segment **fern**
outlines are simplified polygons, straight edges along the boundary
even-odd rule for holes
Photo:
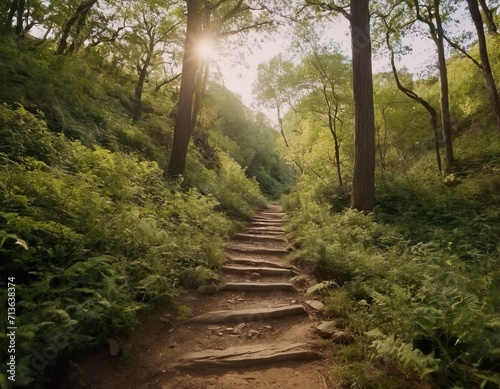
[[[407,368],[417,371],[422,379],[426,376],[439,370],[441,361],[431,355],[424,355],[420,350],[412,348],[411,344],[405,343],[398,340],[393,336],[384,336],[379,330],[375,329],[367,333],[368,336],[376,339],[372,341],[372,346],[376,353],[381,356],[390,358],[400,363]]]

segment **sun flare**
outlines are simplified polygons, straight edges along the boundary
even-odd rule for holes
[[[217,54],[217,52],[215,48],[213,43],[209,40],[204,40],[199,42],[197,49],[199,55],[202,59],[206,60],[213,59]]]

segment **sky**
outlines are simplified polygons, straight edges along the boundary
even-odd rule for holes
[[[276,125],[275,112],[260,108],[252,95],[252,86],[256,79],[258,65],[269,60],[279,53],[287,54],[292,34],[284,28],[273,34],[274,38],[259,38],[260,47],[253,46],[251,51],[242,49],[244,61],[241,57],[241,51],[234,55],[227,53],[213,58],[213,75],[227,88],[241,96],[243,103],[256,111],[262,111],[268,116],[272,123]],[[399,59],[397,65],[400,70],[404,66],[415,75],[422,73],[430,65],[435,63],[436,59],[434,43],[428,38],[421,36],[414,36],[411,41],[405,42],[412,47],[412,53]],[[336,42],[346,56],[351,57],[351,45],[348,21],[341,16],[332,21],[328,22],[324,39]],[[391,71],[388,56],[374,54],[373,59],[373,72]],[[460,12],[462,22],[460,26],[460,30],[471,30],[472,24],[462,8]]]

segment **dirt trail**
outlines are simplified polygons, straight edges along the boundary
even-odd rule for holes
[[[122,357],[112,358],[106,351],[100,350],[80,361],[84,373],[81,387],[94,388],[222,389],[245,388],[280,388],[323,389],[335,386],[327,381],[328,370],[332,367],[325,342],[314,331],[322,315],[304,302],[303,292],[289,281],[300,272],[283,260],[291,248],[284,232],[283,212],[280,206],[269,205],[259,210],[245,232],[236,236],[226,246],[227,264],[221,269],[224,279],[217,294],[186,293],[181,296],[181,303],[192,308],[192,317],[184,322],[173,325],[157,320],[162,313],[160,307],[144,319],[140,328],[127,343]]]

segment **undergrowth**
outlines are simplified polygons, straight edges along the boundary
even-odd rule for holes
[[[348,329],[357,335],[358,348],[366,350],[346,357],[335,371],[347,387],[412,387],[403,381],[394,383],[394,378],[402,376],[399,371],[387,378],[387,364],[379,361],[391,361],[407,371],[416,373],[414,379],[438,387],[472,387],[493,388],[500,385],[500,322],[498,318],[500,305],[500,257],[498,239],[500,235],[498,207],[498,166],[499,143],[493,134],[485,147],[477,136],[464,135],[456,144],[457,155],[463,155],[456,169],[461,169],[461,184],[451,187],[447,186],[429,169],[423,169],[424,159],[404,176],[388,175],[379,178],[376,210],[368,215],[351,209],[328,213],[329,204],[313,201],[314,189],[300,187],[284,199],[284,205],[291,216],[290,225],[300,244],[300,249],[294,255],[296,260],[305,262],[314,268],[318,278],[335,280],[340,286],[326,301],[328,316],[346,321]]]
[[[213,148],[222,162],[217,168],[209,169],[199,150],[192,145],[188,156],[189,172],[182,179],[170,182],[163,178],[172,132],[172,121],[160,112],[169,108],[164,95],[152,100],[151,114],[136,125],[132,125],[127,107],[131,94],[127,89],[131,84],[115,69],[113,78],[103,69],[94,69],[89,65],[91,58],[54,56],[43,48],[9,40],[0,42],[0,49],[4,62],[0,68],[0,77],[3,87],[0,93],[0,268],[2,273],[0,302],[7,306],[7,276],[16,280],[16,386],[39,388],[49,386],[58,362],[77,351],[102,342],[111,336],[122,336],[137,325],[137,313],[159,300],[176,312],[175,299],[181,287],[194,287],[209,281],[215,269],[223,263],[223,244],[265,199],[260,192],[258,182],[246,177],[244,170],[221,149]],[[0,336],[0,348],[7,350],[8,336],[4,332]],[[12,385],[1,371],[0,386]],[[5,314],[1,320],[2,328],[8,328]],[[2,353],[1,362],[4,367],[8,355]]]

